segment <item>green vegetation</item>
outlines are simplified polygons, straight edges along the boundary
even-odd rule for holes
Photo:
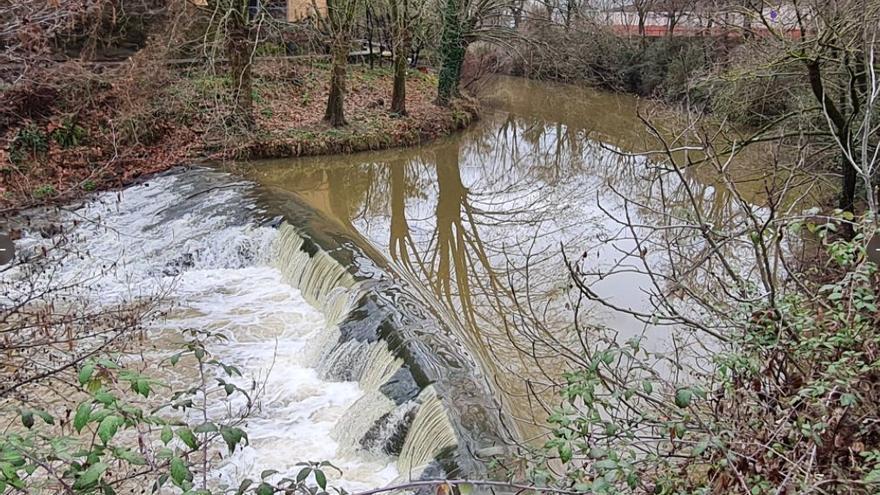
[[[48,150],[48,140],[46,134],[35,125],[30,124],[20,130],[9,146],[9,155],[12,162],[17,164],[22,162],[31,157],[44,153]]]
[[[38,199],[47,198],[53,196],[57,193],[55,189],[52,185],[42,185],[34,189],[33,196]]]
[[[70,494],[122,493],[138,486],[155,491],[174,486],[179,492],[197,494],[226,493],[230,487],[215,486],[208,477],[210,464],[206,459],[218,451],[228,455],[248,444],[248,434],[241,428],[246,416],[205,419],[212,401],[229,401],[240,395],[245,398],[248,410],[252,407],[256,388],[243,389],[235,383],[241,371],[212,358],[209,348],[213,342],[225,340],[223,335],[193,330],[178,350],[158,363],[141,363],[157,371],[152,375],[144,374],[126,363],[123,353],[108,353],[106,357],[80,361],[72,378],[78,389],[68,390],[69,403],[43,402],[49,398],[35,396],[18,409],[19,423],[0,434],[0,491],[10,490],[33,493],[55,486]],[[311,494],[327,489],[327,468],[333,469],[329,463],[306,463],[295,479],[275,476],[276,472],[264,471],[260,480],[243,480],[239,486],[230,488],[236,493],[264,495],[278,492]],[[173,376],[178,365],[198,370],[200,376],[195,386],[180,390],[174,389],[155,375]],[[137,446],[132,446],[131,435],[137,436]],[[45,409],[34,408],[31,404],[45,404]],[[19,384],[7,383],[3,387],[15,387]]]
[[[680,120],[665,130],[640,113],[642,131],[659,145],[645,156],[644,191],[619,195],[623,203],[638,205],[647,221],[615,217],[634,264],[610,269],[647,278],[653,286],[649,312],[621,308],[594,289],[609,274],[580,270],[579,260],[565,260],[577,340],[554,335],[544,352],[565,362],[561,383],[541,383],[559,396],[550,407],[546,442],[498,465],[526,465],[530,484],[572,492],[692,494],[877,493],[880,489],[880,321],[877,297],[880,276],[865,247],[877,231],[880,202],[880,3],[868,0],[772,5],[761,2],[637,2],[602,7],[574,1],[330,0],[294,23],[243,0],[197,2],[93,0],[86,9],[78,2],[23,0],[5,5],[0,30],[0,189],[4,212],[72,200],[85,193],[117,186],[196,158],[222,160],[341,153],[414,145],[468,126],[479,112],[466,90],[491,72],[593,85],[653,98],[680,109]],[[224,336],[195,330],[165,359],[155,362],[137,354],[152,301],[123,301],[110,310],[94,307],[49,283],[65,258],[49,256],[62,245],[54,243],[27,261],[2,298],[1,413],[8,426],[0,432],[0,493],[112,494],[133,491],[327,495],[329,461],[307,462],[293,478],[270,470],[238,487],[213,486],[212,463],[249,443],[245,424],[259,386],[246,386],[240,371],[211,357],[210,344]],[[705,339],[699,364],[682,346],[673,355],[646,347],[643,336],[619,338],[618,329],[585,323],[578,312],[585,301],[629,315],[650,330],[669,329]],[[764,159],[751,182],[766,199],[760,208],[743,194],[732,171],[738,156],[751,151]],[[838,203],[803,212],[801,190],[833,175]],[[245,412],[221,418],[208,417],[213,401],[245,400]],[[706,210],[731,206],[740,214],[737,223],[716,222]],[[647,14],[666,20],[666,36],[648,36]],[[704,174],[709,208],[690,187],[692,174]],[[445,177],[458,199],[467,197],[460,177]],[[197,374],[178,389],[170,378],[184,375],[178,365]],[[457,226],[454,246],[478,237]],[[378,52],[361,66],[362,39]],[[621,25],[625,13],[636,16],[636,26]],[[565,147],[562,121],[554,144]],[[457,166],[460,149],[446,158]],[[534,125],[521,138],[534,139]],[[477,254],[489,269],[488,253]]]
[[[80,126],[71,118],[65,118],[57,128],[52,131],[50,135],[54,141],[64,149],[74,148],[84,143],[87,136],[87,132],[84,128]]]
[[[657,370],[664,357],[644,348],[638,336],[620,344],[611,335],[586,351],[584,365],[569,372],[561,391],[562,403],[549,418],[554,430],[533,470],[536,478],[596,493],[733,493],[772,494],[783,488],[802,494],[820,489],[829,492],[871,492],[867,487],[880,482],[875,424],[868,419],[880,415],[880,400],[874,387],[880,368],[876,352],[878,333],[877,266],[866,259],[864,231],[847,241],[835,237],[836,224],[805,224],[823,241],[828,265],[816,268],[802,284],[787,283],[771,298],[754,287],[749,304],[739,304],[724,335],[730,340],[715,353],[711,372],[677,382]],[[555,478],[549,462],[558,460],[565,466],[561,478]],[[870,233],[874,228],[871,221],[859,224]],[[798,233],[804,224],[791,224],[789,229]],[[590,329],[607,334],[611,329]]]

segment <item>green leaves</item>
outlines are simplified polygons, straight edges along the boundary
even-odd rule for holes
[[[175,485],[182,488],[192,480],[192,475],[187,466],[180,457],[174,456],[170,462],[170,476]]]
[[[125,461],[133,465],[139,466],[146,465],[147,463],[145,458],[139,454],[129,449],[118,448],[113,450],[114,455],[117,459]]]
[[[65,417],[68,421],[58,421],[49,412],[31,407],[8,410],[21,425],[0,434],[0,492],[33,493],[43,486],[48,478],[68,480],[71,493],[113,495],[117,478],[133,471],[143,474],[133,486],[139,491],[168,489],[172,481],[182,492],[197,495],[210,493],[193,487],[192,459],[187,458],[188,453],[199,448],[209,439],[220,436],[231,453],[249,441],[243,428],[208,421],[198,424],[186,409],[192,408],[200,412],[205,406],[199,395],[202,391],[198,383],[192,383],[165,399],[155,393],[163,383],[146,375],[123,367],[107,357],[96,356],[82,362],[74,372],[77,388],[86,396],[81,399],[77,393],[66,406],[70,408]],[[270,481],[277,471],[267,470],[262,473],[262,481],[244,483],[240,488],[242,492],[270,495],[283,490],[280,485],[296,486],[293,480],[284,477],[278,482]],[[124,427],[145,431],[152,429],[154,440],[161,440],[150,457],[155,463],[149,462],[142,452],[138,436],[119,434]],[[205,367],[205,373],[233,376],[242,376],[239,369],[214,360]],[[315,480],[322,490],[327,488],[327,480],[318,463],[314,463],[306,475],[315,474]],[[199,360],[211,355],[200,341],[188,348]],[[233,384],[221,382],[227,393],[248,393]],[[224,401],[223,394],[212,395],[210,400]],[[151,399],[150,409],[145,409],[143,398]],[[32,433],[24,429],[36,429],[44,425],[51,426]],[[309,487],[313,494],[320,490],[315,487]],[[158,415],[158,411],[167,411],[169,415]]]
[[[128,371],[124,371],[119,374],[119,379],[125,381],[129,382],[130,389],[136,393],[148,398],[152,390],[152,386],[158,382],[138,373]]]
[[[192,449],[197,449],[199,444],[195,436],[192,431],[188,428],[179,428],[177,431],[177,435],[183,442],[187,446]]]
[[[107,406],[109,406],[115,403],[117,399],[114,395],[104,390],[98,390],[94,396],[95,400]]]
[[[42,410],[22,409],[20,412],[21,421],[24,426],[29,429],[33,427],[35,423],[34,415],[38,417],[45,423],[49,425],[54,424],[54,418],[46,412]]]
[[[681,388],[676,391],[675,398],[675,403],[678,407],[682,408],[686,408],[691,404],[693,397],[693,391],[687,388]]]
[[[253,480],[248,479],[244,479],[240,484],[240,485],[236,492],[235,491],[236,495],[240,495],[244,494],[247,489],[253,484]]]
[[[216,425],[212,422],[206,422],[196,427],[193,431],[196,433],[209,433],[218,432],[219,430]]]
[[[296,477],[296,482],[300,483],[302,482],[308,477],[312,470],[313,469],[309,467],[305,467],[300,470]]]
[[[29,429],[33,427],[34,423],[34,416],[32,411],[28,410],[22,410],[20,415],[22,424]]]
[[[94,464],[78,475],[77,479],[74,484],[73,487],[77,489],[81,489],[89,487],[95,484],[100,478],[107,468],[106,464],[99,462]]]
[[[95,369],[96,364],[92,361],[86,361],[83,366],[80,370],[78,374],[78,380],[81,385],[84,385],[90,381]]]
[[[567,463],[571,461],[573,456],[571,445],[566,442],[558,445],[558,451],[560,459],[563,463]]]
[[[325,474],[322,470],[314,470],[315,478],[317,484],[321,489],[326,491],[327,482]]]
[[[120,417],[112,414],[103,419],[100,423],[97,431],[97,435],[105,445],[108,443],[117,432],[119,427],[124,424],[124,420]]]
[[[687,387],[685,388],[679,388],[676,392],[674,401],[676,405],[681,408],[686,408],[691,405],[695,397],[702,399],[706,397],[705,391],[697,387]]]
[[[92,404],[87,402],[81,404],[78,406],[74,417],[73,426],[75,430],[79,433],[87,424],[91,416],[92,408]]]
[[[55,424],[54,423],[54,418],[46,412],[42,410],[35,410],[34,413],[39,417],[40,417],[43,422],[49,425]]]
[[[173,433],[172,429],[170,425],[164,425],[161,432],[160,436],[160,440],[166,445],[171,441],[173,437]]]
[[[247,444],[247,436],[245,432],[239,428],[233,427],[221,426],[220,431],[221,435],[228,447],[229,453],[233,453],[235,451],[235,447],[244,440],[245,444]]]

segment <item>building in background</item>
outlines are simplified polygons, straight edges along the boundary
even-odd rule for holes
[[[325,15],[327,10],[327,5],[326,0],[250,0],[250,7],[252,14],[257,12],[262,9],[274,18],[285,20],[288,22],[298,22],[313,16],[316,11],[321,15]],[[194,5],[201,6],[209,6],[210,0],[190,0]]]

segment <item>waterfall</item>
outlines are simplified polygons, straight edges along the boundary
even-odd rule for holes
[[[417,413],[410,427],[398,460],[398,471],[405,477],[416,477],[423,470],[440,454],[445,453],[457,446],[457,438],[444,406],[432,385],[423,390],[419,397],[420,405]]]
[[[402,360],[394,356],[384,342],[363,343],[350,341],[336,347],[329,355],[336,357],[326,361],[331,370],[336,369],[343,360],[351,365],[352,379],[357,380],[364,394],[346,413],[334,429],[334,436],[340,444],[351,449],[362,448],[362,440],[380,419],[392,412],[396,406],[395,402],[380,391],[380,387],[391,378],[403,364]]]
[[[307,301],[324,313],[329,325],[337,325],[345,319],[360,295],[359,284],[351,274],[327,253],[316,246],[312,245],[311,253],[307,251],[306,240],[294,228],[284,221],[279,228],[279,233],[274,245],[274,263],[284,276],[286,282],[300,290]]]
[[[381,319],[365,321],[362,326],[371,332],[342,331],[341,327],[347,324],[368,291],[343,265],[285,221],[280,227],[274,246],[274,263],[288,284],[299,289],[306,300],[325,315],[327,326],[311,343],[307,353],[312,364],[323,379],[357,382],[364,393],[343,415],[331,434],[343,449],[350,451],[367,451],[379,454],[399,454],[399,472],[407,478],[417,477],[441,456],[449,454],[458,444],[456,434],[443,403],[434,386],[418,387],[406,362],[379,334],[378,327],[384,323]]]

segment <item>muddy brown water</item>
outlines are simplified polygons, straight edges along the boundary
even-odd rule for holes
[[[657,217],[650,206],[656,192],[647,179],[663,161],[631,155],[661,145],[641,117],[648,115],[660,125],[665,136],[674,141],[674,127],[687,121],[683,116],[630,96],[513,78],[502,78],[492,83],[483,95],[487,115],[465,132],[419,147],[370,153],[255,162],[245,167],[246,175],[262,185],[291,193],[323,218],[305,229],[331,228],[371,248],[370,252],[416,285],[483,368],[505,410],[515,423],[521,441],[540,437],[546,413],[539,400],[554,401],[552,384],[566,368],[566,359],[552,348],[530,346],[536,336],[548,331],[560,340],[575,339],[573,297],[564,256],[585,259],[596,272],[617,270],[615,275],[596,279],[592,288],[620,307],[650,310],[649,281],[633,262],[633,241],[626,239],[623,221],[651,223]],[[708,222],[718,226],[730,225],[740,213],[727,185],[708,167],[695,167],[682,174]],[[656,349],[671,345],[675,330],[668,327],[652,327],[628,315],[593,304],[579,310],[588,324],[608,326],[626,337],[642,334]],[[731,162],[739,191],[750,201],[760,205],[771,181],[760,160],[766,150],[757,149]],[[798,184],[799,201],[821,193],[815,185]],[[672,207],[686,207],[683,188],[667,199]],[[675,157],[685,163],[685,151],[677,151]]]

